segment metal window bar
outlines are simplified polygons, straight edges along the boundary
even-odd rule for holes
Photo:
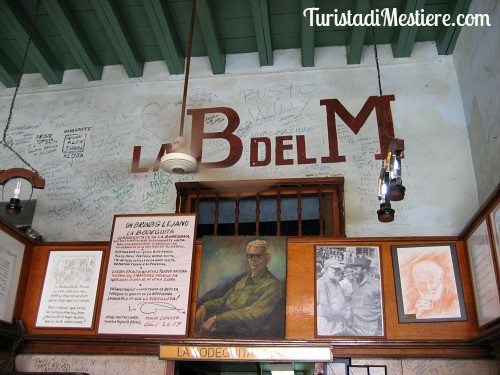
[[[235,235],[238,236],[239,232],[239,216],[240,210],[239,206],[240,202],[240,189],[237,189],[237,191],[235,201]]]
[[[217,235],[218,233],[218,221],[219,215],[220,193],[219,189],[216,189],[215,205],[214,218],[214,235]]]
[[[277,185],[277,197],[276,195],[277,203],[277,213],[276,211],[277,217],[277,236],[281,236],[281,185]]]
[[[256,236],[259,236],[260,234],[260,193],[257,193],[256,196],[256,211],[255,209],[256,215],[256,219],[255,223],[256,231]]]
[[[297,193],[298,191],[297,198],[298,207],[297,205],[298,224],[298,236],[302,236],[302,200],[301,185],[298,185],[297,188]]]

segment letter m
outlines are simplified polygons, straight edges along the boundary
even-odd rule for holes
[[[390,106],[390,102],[395,100],[395,95],[383,95],[382,97],[376,96],[369,97],[356,117],[350,114],[346,108],[342,105],[338,99],[326,99],[320,100],[320,105],[326,105],[329,149],[329,156],[321,158],[322,163],[327,163],[346,162],[346,157],[339,155],[338,142],[336,124],[336,113],[356,135],[365,123],[367,119],[374,109],[376,110],[380,148],[381,152],[375,155],[375,160],[382,160],[387,153],[390,142],[390,137],[394,137],[394,131]]]

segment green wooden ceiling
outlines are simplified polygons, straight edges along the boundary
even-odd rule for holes
[[[40,73],[49,84],[61,83],[63,72],[70,69],[81,69],[89,81],[101,79],[103,66],[122,64],[129,77],[142,77],[145,62],[164,60],[171,74],[182,74],[188,45],[192,0],[42,0],[24,71],[26,73]],[[258,52],[261,65],[273,65],[273,51],[281,49],[301,49],[302,66],[314,66],[314,47],[346,46],[346,59],[349,64],[359,64],[363,45],[373,45],[373,32],[371,27],[309,26],[309,20],[303,16],[303,9],[317,7],[321,13],[347,12],[366,13],[372,9],[397,8],[399,13],[412,13],[423,8],[426,13],[452,14],[467,13],[471,0],[197,0],[196,17],[193,41],[193,56],[208,56],[214,74],[225,73],[225,56],[232,54]],[[7,87],[15,87],[37,6],[37,0],[0,0],[0,81]],[[452,54],[460,30],[458,26],[442,27],[380,27],[375,28],[377,44],[391,44],[394,57],[410,57],[414,42],[431,41],[436,42],[438,54]]]

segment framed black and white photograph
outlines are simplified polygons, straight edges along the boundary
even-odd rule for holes
[[[492,243],[488,231],[486,219],[484,219],[475,229],[467,239],[467,246],[471,269],[478,324],[481,327],[493,322],[500,318],[500,300],[498,282],[498,276],[495,269],[495,256],[491,244]]]
[[[316,260],[316,335],[320,337],[345,336],[368,337],[379,337],[384,336],[384,324],[380,260],[380,252],[379,247],[339,246],[322,246],[316,245]]]
[[[349,375],[348,370],[349,372],[350,359],[348,358],[333,358],[331,362],[328,362],[324,364],[324,372],[323,370],[324,375]]]
[[[399,322],[404,323],[416,322],[463,321],[467,319],[457,255],[455,244],[444,244],[446,245],[406,246],[391,246],[392,254]]]

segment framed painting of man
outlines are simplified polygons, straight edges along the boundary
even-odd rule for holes
[[[420,246],[391,246],[392,254],[399,323],[405,323],[416,322],[463,321],[467,320],[464,300],[456,249],[454,244],[444,244],[446,245]]]
[[[195,318],[195,336],[202,337],[248,339],[284,339],[285,334],[286,245],[286,237],[262,236],[258,237],[242,236],[229,237],[223,236],[204,236],[197,295],[197,302]]]
[[[380,252],[378,247],[342,246],[322,246],[316,245],[316,281],[315,285],[316,305],[316,336],[329,336],[384,337],[384,323],[380,261]]]

